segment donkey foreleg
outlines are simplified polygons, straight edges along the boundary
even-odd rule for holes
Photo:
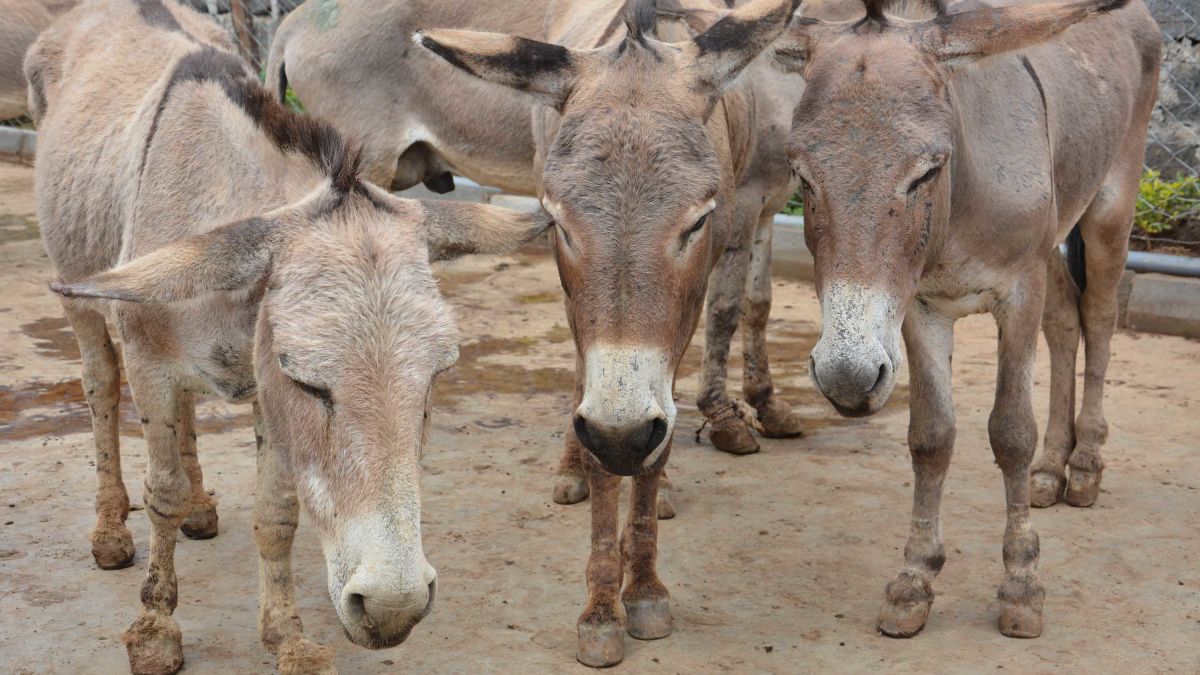
[[[634,638],[648,640],[666,637],[672,630],[672,618],[669,606],[669,593],[658,577],[656,570],[657,542],[657,508],[660,472],[656,471],[634,477],[630,500],[630,508],[621,542],[622,555],[628,580],[621,597],[626,612],[628,633]]]
[[[177,605],[178,593],[174,562],[176,535],[180,525],[192,508],[189,482],[182,464],[176,426],[177,391],[163,364],[141,359],[137,347],[131,349],[129,337],[124,335],[126,344],[127,370],[141,420],[148,453],[148,463],[144,487],[144,502],[151,525],[150,551],[147,574],[141,590],[142,612],[123,636],[132,672],[136,675],[174,673],[183,666],[182,637],[180,629],[172,615]]]
[[[295,601],[295,590],[291,561],[291,553],[299,516],[299,505],[294,481],[278,449],[272,446],[267,436],[260,406],[256,400],[254,404],[254,422],[257,446],[256,486],[253,516],[254,538],[259,551],[260,609],[258,623],[260,638],[265,648],[278,656],[278,668],[281,673],[328,674],[336,673],[333,649],[310,642],[304,637],[302,624]]]
[[[576,360],[574,394],[571,411],[568,415],[564,439],[564,447],[557,472],[557,477],[553,492],[553,499],[555,503],[567,505],[578,503],[588,498],[589,493],[588,480],[583,467],[582,455],[585,451],[582,447],[575,432],[573,420],[574,412],[580,404],[583,396],[583,380],[584,364],[577,353]]]
[[[178,397],[176,425],[180,446],[182,464],[191,486],[192,511],[180,526],[184,535],[192,539],[207,539],[215,537],[218,533],[218,520],[215,501],[208,494],[203,485],[203,476],[197,454],[197,437],[195,429],[195,404],[194,395],[189,392],[180,392]]]
[[[616,604],[623,580],[622,556],[618,542],[619,491],[620,477],[604,471],[597,461],[588,454],[583,457],[591,494],[591,512],[592,518],[591,549],[586,572],[588,604],[577,623],[578,642],[577,657],[581,663],[594,667],[612,666],[620,662],[624,655],[624,633]]]
[[[951,358],[953,347],[953,320],[926,309],[917,302],[904,321],[903,330],[910,366],[910,421],[908,440],[915,480],[910,532],[904,551],[904,563],[898,575],[886,588],[884,604],[878,622],[879,632],[892,637],[910,637],[921,631],[927,620],[934,597],[932,583],[945,561],[940,512],[944,481],[952,455],[955,436],[955,417],[951,388]]]
[[[95,500],[96,525],[91,535],[92,555],[100,569],[120,569],[133,564],[134,548],[132,536],[125,524],[129,510],[129,499],[122,478],[119,442],[120,375],[116,351],[109,335],[104,316],[94,310],[78,307],[72,300],[63,300],[63,306],[78,341],[83,367],[83,389],[90,408],[93,429],[98,487]]]
[[[743,390],[747,401],[755,408],[764,435],[770,438],[788,438],[800,436],[803,432],[801,420],[792,410],[792,406],[776,395],[770,372],[766,340],[766,330],[771,310],[772,296],[771,257],[774,215],[769,213],[760,215],[752,241],[750,262],[746,281],[745,302],[741,320],[744,357],[743,362]]]
[[[1039,554],[1039,538],[1030,521],[1030,466],[1037,443],[1037,432],[1032,403],[1033,372],[1039,325],[1044,305],[1045,289],[1044,265],[1026,273],[1022,288],[1011,296],[1020,300],[1000,303],[993,311],[999,328],[998,369],[995,403],[988,422],[989,437],[996,462],[1003,473],[1007,506],[1007,522],[1003,543],[1003,557],[1006,576],[1000,586],[998,596],[1001,603],[1000,630],[1006,636],[1030,638],[1041,635],[1044,591],[1036,573]]]
[[[758,452],[759,445],[726,392],[727,363],[732,338],[741,317],[741,306],[750,259],[749,232],[744,232],[735,222],[733,239],[722,253],[710,275],[706,311],[705,342],[698,407],[711,424],[711,439],[714,447],[728,453],[742,455]]]

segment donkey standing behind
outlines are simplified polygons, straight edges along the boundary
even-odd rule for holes
[[[454,189],[450,171],[520,194],[541,195],[544,138],[536,142],[530,120],[536,99],[455,74],[452,67],[396,38],[416,31],[445,27],[492,31],[586,47],[605,45],[612,49],[623,42],[622,17],[629,4],[640,5],[645,24],[653,27],[656,15],[678,19],[657,21],[660,39],[687,40],[684,22],[699,33],[728,13],[725,4],[701,0],[665,0],[635,3],[624,0],[540,0],[513,4],[494,0],[386,0],[378,4],[346,3],[308,2],[287,17],[275,35],[267,73],[272,88],[281,94],[290,83],[306,107],[365,140],[364,174],[382,185],[403,190],[419,182],[438,192]],[[737,232],[712,276],[699,407],[712,424],[713,446],[735,454],[751,454],[760,448],[724,387],[732,333],[742,323],[744,352],[743,392],[755,409],[764,435],[775,438],[796,437],[803,430],[790,405],[775,394],[767,359],[766,330],[771,301],[770,253],[773,218],[795,189],[783,149],[792,111],[803,88],[800,79],[758,61],[724,101],[734,107],[732,138],[737,187],[733,229]],[[588,490],[573,433],[569,434],[553,498],[561,504],[575,503],[587,498]],[[663,481],[659,517],[673,515]],[[591,109],[592,114],[605,114],[602,107]]]
[[[800,18],[777,45],[778,57],[802,73],[809,87],[796,113],[789,153],[803,184],[807,242],[814,255],[823,332],[811,356],[812,379],[845,416],[869,415],[879,410],[891,394],[900,360],[899,338],[902,331],[910,362],[910,448],[915,475],[913,515],[902,570],[887,589],[878,629],[893,637],[911,637],[925,626],[933,598],[932,582],[945,560],[940,521],[941,493],[955,438],[950,368],[954,320],[971,313],[992,312],[999,329],[997,391],[988,427],[992,449],[1003,474],[1008,507],[1003,549],[1006,576],[999,589],[1001,633],[1015,637],[1039,636],[1044,590],[1036,574],[1040,542],[1029,520],[1030,468],[1037,441],[1031,398],[1033,361],[1044,307],[1053,368],[1053,398],[1045,461],[1034,481],[1056,495],[1072,444],[1070,502],[1091,503],[1099,482],[1099,447],[1107,432],[1099,404],[1115,319],[1116,287],[1125,259],[1149,116],[1154,105],[1160,60],[1160,33],[1140,1],[1088,0],[1076,3],[1011,6],[913,20],[884,15],[881,2],[871,2],[863,20],[835,24]],[[1055,245],[1074,229],[1083,243],[1087,283],[1078,296]],[[1081,320],[1086,344],[1085,395],[1078,423],[1072,424],[1075,352]]]
[[[31,104],[41,129],[35,170],[43,238],[60,280],[54,284],[78,338],[95,434],[99,521],[92,546],[103,568],[130,564],[133,542],[123,522],[129,510],[118,455],[119,369],[102,310],[108,307],[121,335],[125,363],[149,452],[144,499],[152,527],[148,573],[141,592],[143,611],[124,636],[134,673],[173,673],[182,666],[181,631],[172,616],[178,600],[174,560],[176,532],[203,496],[196,451],[194,395],[211,391],[232,402],[254,399],[258,452],[254,532],[260,555],[260,636],[284,672],[331,672],[333,650],[305,641],[294,598],[290,551],[302,500],[322,538],[332,599],[349,640],[372,649],[399,644],[432,607],[437,579],[421,548],[418,461],[427,432],[432,379],[457,359],[455,328],[430,272],[429,259],[511,248],[544,230],[549,221],[492,207],[445,202],[432,204],[397,199],[358,178],[358,154],[324,123],[292,113],[276,103],[244,62],[230,53],[211,22],[186,8],[159,0],[97,0],[78,7],[43,34],[26,57]]]
[[[655,572],[659,477],[669,454],[676,418],[673,390],[677,368],[696,328],[712,274],[709,308],[709,348],[723,344],[712,338],[715,325],[735,328],[745,280],[721,273],[745,260],[754,229],[736,218],[737,189],[753,159],[754,100],[732,86],[738,75],[784,30],[796,6],[792,0],[758,0],[726,14],[705,33],[673,44],[652,37],[657,13],[653,2],[634,2],[626,13],[576,0],[549,13],[558,23],[551,36],[568,47],[500,34],[440,29],[416,35],[415,41],[465,72],[536,96],[532,125],[537,193],[555,222],[554,250],[576,349],[576,392],[564,465],[586,474],[592,501],[592,550],[587,569],[589,602],[578,623],[578,660],[591,666],[611,665],[623,659],[623,630],[640,639],[664,638],[672,628],[668,593]],[[618,489],[621,476],[634,476],[630,515],[623,535],[618,537]],[[615,602],[620,593],[628,619],[624,626]]]

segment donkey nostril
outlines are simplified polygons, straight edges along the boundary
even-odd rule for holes
[[[645,451],[649,454],[660,445],[666,437],[668,425],[665,419],[661,417],[656,417],[651,424],[651,431]]]
[[[573,424],[575,433],[580,443],[585,447],[591,449],[591,445],[588,436],[587,420],[581,414],[576,414],[574,417]]]
[[[347,599],[347,603],[351,612],[357,617],[362,617],[366,615],[365,604],[365,598],[362,594],[356,593],[350,593]]]
[[[871,392],[877,391],[885,382],[888,376],[888,368],[886,363],[880,365],[878,376],[870,391]]]

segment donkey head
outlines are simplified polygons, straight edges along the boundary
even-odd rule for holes
[[[802,186],[805,209],[805,237],[815,259],[817,288],[822,307],[822,336],[812,353],[810,367],[816,384],[842,415],[872,414],[888,401],[900,361],[899,330],[925,267],[928,249],[937,246],[950,212],[950,187],[958,123],[948,85],[951,72],[975,59],[1032,45],[1054,36],[1089,15],[1118,8],[1126,0],[1086,0],[1072,3],[1023,5],[946,15],[939,9],[930,19],[910,20],[884,15],[881,0],[868,3],[867,14],[862,20],[834,23],[800,17],[775,46],[777,60],[805,77],[807,88],[794,116],[788,154]]]
[[[676,414],[672,394],[675,370],[698,323],[709,273],[727,238],[732,180],[727,144],[713,137],[709,120],[723,93],[749,63],[783,31],[795,7],[794,0],[758,0],[725,15],[708,30],[687,42],[663,43],[651,36],[656,14],[654,2],[634,2],[626,15],[627,36],[598,49],[578,50],[505,35],[448,30],[417,33],[417,42],[468,73],[538,96],[547,106],[534,112],[548,129],[541,183],[542,202],[555,221],[555,252],[583,376],[583,394],[573,422],[580,441],[612,474],[631,475],[655,469],[664,461]]]
[[[435,376],[457,360],[456,330],[431,273],[428,261],[473,252],[499,252],[531,239],[550,224],[544,216],[526,216],[494,207],[450,202],[423,203],[399,199],[361,182],[347,194],[321,189],[300,203],[253,219],[233,223],[165,247],[89,279],[53,288],[63,296],[103,298],[142,303],[172,303],[231,290],[257,306],[253,371],[271,445],[282,454],[321,538],[327,563],[329,591],[350,640],[373,649],[398,644],[432,608],[437,576],[423,554],[420,525],[419,464],[429,422],[430,392]],[[211,320],[214,334],[224,330],[219,320]]]

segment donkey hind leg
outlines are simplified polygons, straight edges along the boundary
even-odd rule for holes
[[[944,481],[952,455],[955,436],[955,416],[951,392],[951,357],[953,346],[953,321],[923,309],[918,304],[910,313],[903,326],[910,367],[910,421],[908,440],[915,479],[910,533],[904,551],[904,563],[898,575],[886,588],[885,599],[877,624],[879,631],[889,637],[908,638],[920,632],[927,621],[934,597],[932,582],[943,566],[945,557],[940,516],[940,507]]]
[[[132,672],[137,675],[174,673],[182,667],[183,661],[181,630],[172,616],[178,597],[174,560],[176,537],[180,524],[191,511],[190,485],[181,460],[176,423],[177,406],[175,385],[162,375],[162,365],[141,363],[125,335],[127,367],[135,400],[140,414],[148,453],[148,463],[144,487],[144,500],[151,525],[150,553],[147,574],[141,590],[142,612],[123,636]]]
[[[63,306],[77,339],[83,365],[83,389],[90,408],[93,427],[98,488],[95,500],[96,525],[91,535],[92,554],[99,568],[108,570],[125,568],[132,564],[135,551],[132,536],[125,524],[129,510],[129,499],[122,479],[119,444],[120,373],[116,351],[109,335],[104,317],[94,310],[79,307],[70,301],[64,301]]]
[[[177,399],[176,428],[180,446],[181,460],[191,486],[192,511],[179,527],[183,534],[191,539],[207,539],[215,537],[218,533],[218,519],[215,500],[208,494],[203,485],[203,476],[197,454],[197,437],[195,429],[195,404],[194,395],[189,392],[180,392]]]
[[[608,473],[588,454],[583,459],[591,491],[591,512],[592,518],[591,549],[586,572],[588,603],[577,623],[577,659],[586,666],[604,667],[618,664],[624,657],[624,630],[616,602],[623,580],[622,556],[618,542],[619,490],[621,477]]]
[[[657,545],[657,522],[656,505],[659,492],[659,472],[635,476],[630,501],[630,509],[621,541],[621,548],[628,582],[621,597],[627,616],[627,628],[629,635],[637,639],[650,640],[666,637],[672,630],[672,617],[670,612],[668,591],[657,576],[656,567]]]
[[[581,502],[589,497],[588,480],[584,470],[582,457],[586,451],[581,445],[574,430],[573,419],[574,412],[581,403],[583,392],[583,383],[582,379],[583,367],[582,359],[577,355],[576,360],[574,393],[572,411],[568,415],[563,453],[561,457],[552,498],[555,503],[567,505]]]
[[[1001,603],[1000,632],[1009,637],[1031,638],[1041,635],[1044,591],[1036,573],[1039,554],[1039,538],[1030,521],[1030,466],[1037,443],[1037,430],[1032,405],[1033,367],[1036,354],[1038,324],[1042,313],[1045,293],[1044,266],[1040,266],[1026,278],[1020,306],[1003,302],[993,310],[1000,331],[996,396],[988,427],[990,441],[995,459],[1003,474],[1007,507],[1007,521],[1002,550],[1006,577],[999,587],[998,597]]]
[[[1050,406],[1043,453],[1031,472],[1030,501],[1032,506],[1042,508],[1052,506],[1061,499],[1066,485],[1066,464],[1075,445],[1075,413],[1076,359],[1080,337],[1079,300],[1078,291],[1057,248],[1053,247],[1047,254],[1047,294],[1042,321],[1043,329],[1049,348],[1051,363]]]
[[[283,675],[298,674],[332,674],[337,672],[334,663],[334,650],[305,639],[301,620],[296,606],[294,580],[292,574],[291,553],[299,516],[299,506],[294,481],[279,452],[270,445],[260,407],[256,400],[253,406],[257,450],[256,495],[253,516],[255,541],[259,551],[260,611],[258,621],[259,634],[265,648],[278,656],[278,669]]]
[[[1119,167],[1079,222],[1086,279],[1079,305],[1083,331],[1085,358],[1083,396],[1076,424],[1076,445],[1069,461],[1070,473],[1064,499],[1070,506],[1091,507],[1099,495],[1103,464],[1100,451],[1108,436],[1108,427],[1103,410],[1103,391],[1110,354],[1110,345],[1117,319],[1117,291],[1127,255],[1129,234],[1135,202],[1141,155],[1137,154],[1126,171],[1131,180],[1121,179]]]
[[[750,261],[749,236],[738,233],[723,253],[710,275],[707,302],[704,353],[698,407],[711,424],[711,441],[718,450],[737,455],[753,454],[759,451],[759,445],[726,390],[727,364],[733,334],[737,328],[741,313],[741,304],[746,284],[746,276]],[[741,218],[736,218],[734,225],[735,230],[740,229]]]
[[[755,408],[764,436],[771,438],[791,438],[801,436],[803,432],[801,420],[786,401],[776,396],[770,372],[766,341],[766,330],[772,303],[771,253],[773,226],[773,214],[761,215],[752,243],[750,265],[748,271],[742,320],[743,356],[743,391],[748,402]]]

